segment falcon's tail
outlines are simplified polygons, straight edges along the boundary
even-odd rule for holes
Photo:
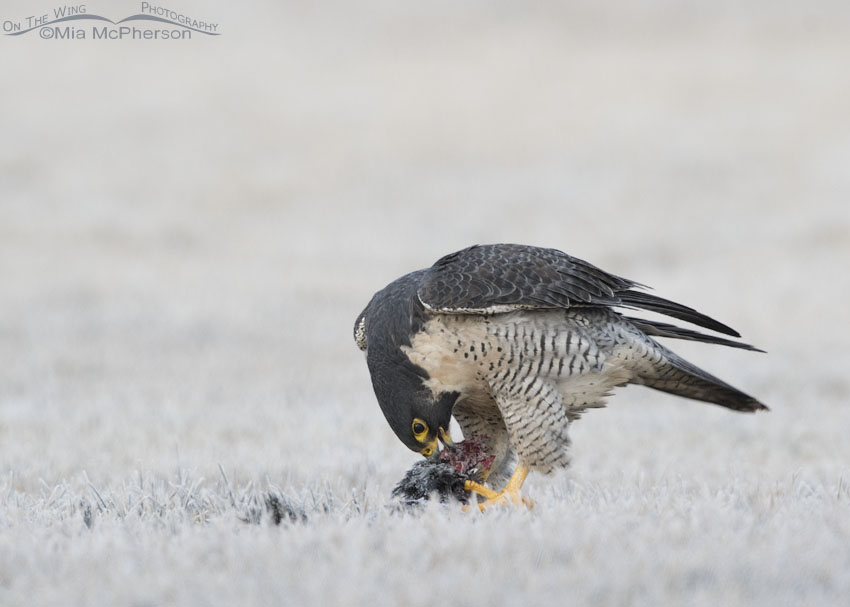
[[[645,334],[651,336],[664,337],[715,344],[752,351],[764,353],[761,349],[748,344],[714,336],[698,332],[693,330],[680,327],[667,323],[645,319],[625,316],[625,318]]]
[[[664,347],[664,355],[660,361],[654,365],[650,371],[644,371],[639,377],[635,378],[635,382],[662,391],[684,397],[715,404],[742,412],[752,412],[758,410],[770,410],[764,404],[690,363]]]

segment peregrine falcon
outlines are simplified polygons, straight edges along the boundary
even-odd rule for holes
[[[546,473],[570,464],[568,426],[587,408],[601,407],[614,388],[631,383],[745,412],[767,409],[762,403],[690,363],[656,341],[655,337],[674,338],[760,351],[749,345],[660,321],[628,316],[621,311],[638,309],[658,313],[733,337],[741,337],[735,330],[691,308],[645,292],[645,285],[605,272],[587,262],[557,250],[514,244],[476,245],[440,258],[433,266],[403,276],[376,293],[354,324],[355,343],[364,351],[376,398],[392,430],[407,447],[434,461],[439,458],[438,440],[451,449],[453,445],[448,429],[453,416],[465,435],[481,438],[493,460],[486,486],[469,481],[466,488],[486,498],[479,506],[530,503],[519,492],[530,469]]]

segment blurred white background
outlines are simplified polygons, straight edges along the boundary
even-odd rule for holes
[[[590,413],[576,428],[577,475],[653,469],[649,459],[629,459],[649,439],[671,469],[721,478],[734,458],[744,478],[777,480],[797,471],[830,485],[847,469],[850,300],[850,9],[842,2],[568,2],[206,2],[176,1],[163,6],[218,24],[221,35],[181,41],[42,40],[37,33],[0,37],[0,468],[8,490],[30,492],[86,473],[101,484],[119,483],[139,469],[165,475],[182,466],[211,476],[220,462],[239,480],[263,477],[296,484],[320,478],[376,483],[385,494],[415,457],[397,442],[378,412],[362,357],[351,340],[352,322],[374,292],[396,277],[472,243],[515,242],[555,247],[655,288],[658,294],[694,306],[742,331],[745,339],[769,351],[766,356],[695,345],[677,350],[773,407],[771,414],[748,418],[633,388],[619,393],[608,410]],[[53,11],[52,2],[4,1],[0,21]],[[87,12],[117,20],[139,11],[139,2],[86,2]]]

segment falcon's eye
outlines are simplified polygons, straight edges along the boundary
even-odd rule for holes
[[[413,420],[412,427],[413,434],[415,439],[421,442],[423,442],[428,432],[428,426],[422,419],[417,418]]]

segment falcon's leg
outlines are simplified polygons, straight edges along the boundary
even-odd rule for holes
[[[502,506],[511,504],[517,507],[523,505],[529,508],[533,508],[533,501],[529,498],[524,497],[520,494],[520,490],[525,479],[529,471],[528,467],[521,463],[517,466],[506,487],[500,491],[496,492],[472,481],[467,481],[464,486],[465,490],[474,492],[487,498],[486,500],[478,504],[478,508],[482,511],[494,506]],[[464,507],[465,511],[469,507]]]

